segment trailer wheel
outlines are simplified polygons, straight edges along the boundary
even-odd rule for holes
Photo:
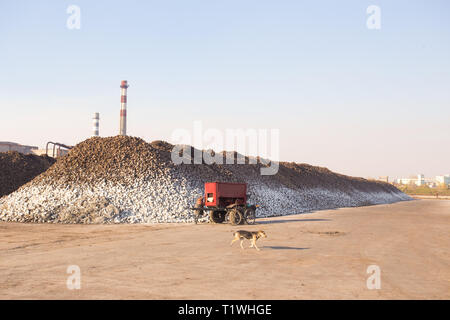
[[[245,214],[246,220],[248,224],[255,224],[256,214],[254,209],[250,208],[249,208],[245,210]]]
[[[231,210],[229,217],[231,225],[238,225],[242,223],[244,219],[243,220],[243,216],[241,212],[235,208],[236,209]]]
[[[210,221],[214,223],[221,223],[225,221],[225,212],[216,210],[214,210],[210,212]]]
[[[230,223],[230,211],[228,211],[225,213],[225,217],[224,222],[226,223]]]

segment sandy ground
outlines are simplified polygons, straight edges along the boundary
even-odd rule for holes
[[[416,199],[426,199],[443,200],[450,200],[450,196],[444,196],[440,195],[437,197],[434,195],[409,195],[412,197]]]
[[[240,229],[229,225],[51,225],[0,223],[0,299],[7,299],[81,299],[115,298],[126,299],[340,299],[387,299],[450,298],[450,201],[418,200],[396,204],[322,211],[307,214],[261,219],[258,225],[242,227],[249,230],[264,229],[269,237],[257,242],[262,251],[247,248],[242,251],[237,242],[230,248],[233,230]],[[79,265],[81,272],[81,290],[69,290],[66,285],[68,265]],[[381,289],[368,290],[366,283],[368,277],[367,268],[371,265],[379,266],[381,273]]]

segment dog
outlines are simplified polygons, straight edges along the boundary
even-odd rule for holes
[[[239,230],[233,233],[234,237],[234,238],[231,242],[230,247],[236,240],[241,240],[240,245],[243,250],[244,248],[242,244],[245,238],[251,241],[251,243],[250,248],[254,246],[257,251],[261,250],[256,246],[256,241],[260,238],[262,237],[267,238],[267,236],[265,232],[261,230],[254,232],[247,231],[243,230]]]

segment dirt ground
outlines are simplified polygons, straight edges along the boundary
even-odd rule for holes
[[[188,224],[140,225],[68,225],[0,223],[0,299],[7,299],[280,299],[450,299],[450,201],[416,200],[396,204],[322,211],[306,214],[260,219],[257,225],[238,228],[227,225],[192,225]],[[269,237],[257,242],[261,252],[251,248],[241,249],[238,242],[231,247],[232,232],[237,229],[264,230]],[[66,286],[68,265],[79,265],[81,273],[81,289],[69,290]],[[381,274],[381,288],[369,290],[366,283],[369,276],[366,269],[371,265],[379,266]]]

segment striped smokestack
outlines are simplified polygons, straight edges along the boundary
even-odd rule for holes
[[[99,136],[99,113],[94,113],[93,120],[93,136]]]
[[[127,88],[129,87],[126,80],[122,80],[121,85],[121,101],[120,122],[120,130],[119,134],[122,135],[126,135],[126,126],[127,98]]]

